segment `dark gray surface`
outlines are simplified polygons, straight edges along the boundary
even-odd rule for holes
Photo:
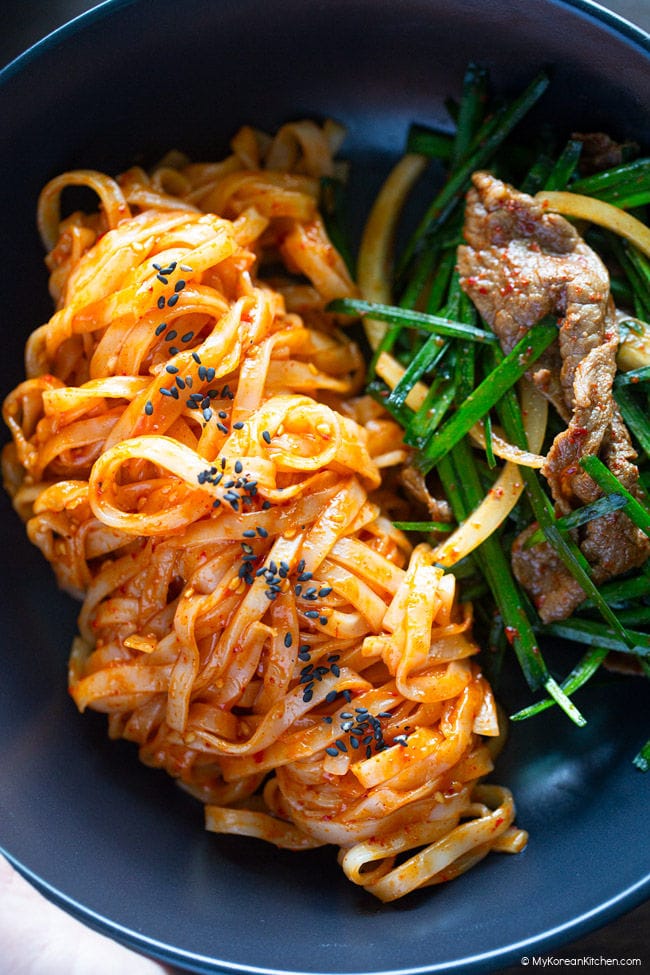
[[[46,884],[52,884],[89,910],[134,931],[126,940],[143,935],[240,964],[322,971],[355,971],[424,966],[461,957],[456,941],[477,952],[494,944],[494,928],[500,926],[503,945],[523,935],[533,938],[577,917],[574,935],[606,916],[597,905],[631,887],[648,868],[648,847],[637,839],[641,823],[646,823],[648,786],[626,768],[640,729],[624,724],[631,702],[647,712],[647,693],[622,681],[616,702],[591,691],[585,708],[595,715],[588,734],[575,732],[553,717],[542,731],[515,732],[497,777],[512,785],[519,800],[519,820],[534,838],[523,858],[495,858],[455,884],[386,910],[344,885],[328,851],[295,859],[249,843],[223,842],[202,833],[200,811],[161,776],[139,769],[128,747],[105,741],[103,719],[77,718],[59,687],[75,609],[53,593],[49,574],[4,506],[2,515],[17,563],[2,581],[0,613],[5,625],[3,646],[36,648],[37,672],[12,657],[0,689],[3,713],[16,713],[0,770],[0,841]],[[244,98],[253,57],[232,66],[237,85],[226,105],[215,95],[207,112],[189,98],[171,112],[165,107],[180,93],[205,91],[200,66],[186,56],[179,78],[173,75],[190,18],[192,36],[203,36],[211,17],[209,5],[142,2],[147,16],[138,24],[136,8],[129,12],[129,29],[111,34],[112,16],[47,55],[49,86],[12,84],[12,102],[2,102],[5,133],[10,133],[12,158],[20,158],[20,182],[2,211],[24,209],[45,176],[68,164],[124,164],[124,153],[188,145],[200,130],[204,145],[245,119],[252,104],[260,122],[299,112],[341,112],[344,91],[357,154],[396,149],[406,124],[415,116],[430,122],[442,117],[441,99],[458,80],[457,67],[479,48],[487,55],[500,46],[510,4],[455,4],[462,26],[447,38],[439,22],[434,37],[422,17],[427,3],[371,4],[337,41],[336,30],[347,5],[335,2],[306,5],[289,2],[261,25],[257,58],[267,58],[257,99]],[[583,61],[588,82],[572,88],[570,112],[627,127],[648,126],[648,68],[634,47],[601,30],[587,17],[576,23],[560,5],[522,0],[509,26],[521,39],[510,53],[518,80],[531,73],[522,56]],[[85,4],[21,4],[4,2],[1,52],[4,61]],[[637,955],[650,963],[646,907],[554,955]],[[304,85],[282,95],[287,66],[282,50],[285,36],[301,28],[305,6],[339,47],[297,58]],[[41,260],[29,227],[19,268],[3,267],[4,295],[10,280],[18,311],[47,313],[47,296],[34,299],[45,278],[30,272],[31,260]],[[157,60],[146,69],[156,80],[143,90],[129,80],[132,44],[147,32]],[[369,35],[389,39],[373,21],[379,9],[390,25],[390,53],[378,67],[379,49],[362,54]],[[32,836],[59,822],[69,823],[64,850],[34,845]],[[21,335],[6,339],[2,388],[18,377]],[[218,34],[223,38],[248,4],[223,1]],[[648,4],[609,4],[650,27]],[[100,51],[96,71],[108,81],[87,89],[85,65]],[[410,63],[404,77],[401,38],[410,37]],[[24,133],[19,114],[38,119],[37,131]],[[194,917],[207,933],[200,947],[191,933]],[[480,11],[493,28],[474,33]],[[93,781],[95,802],[76,790]],[[93,874],[81,868],[93,844]],[[17,815],[17,809],[30,809],[31,829]],[[21,581],[27,575],[34,583],[27,595]],[[440,55],[432,64],[427,45]],[[568,937],[557,930],[550,941]]]

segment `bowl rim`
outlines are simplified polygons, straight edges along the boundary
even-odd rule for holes
[[[90,23],[102,19],[116,10],[132,5],[139,0],[102,0],[97,5],[71,18],[30,45],[0,69],[0,88],[7,81],[25,68],[43,51],[55,46],[62,40],[78,31]],[[650,32],[630,21],[625,17],[603,6],[596,0],[546,0],[551,3],[575,9],[592,17],[610,27],[625,38],[637,44],[650,55]]]
[[[644,878],[595,908],[532,937],[487,952],[464,957],[451,963],[443,961],[397,969],[386,969],[374,975],[441,975],[453,969],[474,973],[495,971],[494,964],[498,961],[500,969],[516,964],[524,952],[529,951],[536,956],[548,954],[552,949],[566,943],[565,933],[571,931],[573,941],[605,925],[650,899],[650,872]],[[316,975],[311,971],[295,969],[281,969],[256,965],[236,964],[177,948],[116,923],[83,905],[44,881],[18,861],[0,845],[0,852],[26,880],[50,901],[84,924],[103,935],[114,939],[125,947],[166,964],[189,966],[188,971],[210,975],[305,975]],[[341,975],[333,970],[324,969],[317,975]],[[367,975],[366,971],[345,972],[345,975]]]

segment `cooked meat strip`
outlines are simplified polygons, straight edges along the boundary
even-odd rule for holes
[[[448,523],[454,519],[449,503],[443,499],[437,499],[430,493],[423,474],[414,467],[407,465],[401,469],[400,479],[405,491],[413,501],[425,508],[431,520]]]
[[[512,553],[512,567],[518,581],[530,595],[542,620],[546,622],[568,618],[585,598],[584,591],[569,572],[551,545],[546,541],[528,549],[524,548],[525,542],[538,529],[535,523],[520,534],[513,544]]]
[[[636,143],[630,141],[623,143],[617,143],[607,134],[599,132],[593,133],[572,133],[572,139],[583,142],[583,146],[580,158],[580,173],[585,176],[591,174],[620,165],[625,161],[627,150],[637,151],[639,147]]]
[[[567,514],[577,499],[584,502],[598,495],[596,487],[578,465],[582,455],[597,454],[616,408],[611,391],[616,366],[615,359],[618,340],[617,322],[609,294],[609,274],[599,257],[588,247],[571,224],[559,215],[548,213],[541,203],[485,173],[477,173],[468,199],[465,226],[467,245],[459,248],[458,261],[462,285],[500,339],[504,351],[509,351],[531,326],[550,313],[559,317],[559,341],[555,355],[532,372],[531,377],[569,423],[553,444],[543,470],[560,511]]]
[[[610,297],[608,270],[571,224],[561,216],[547,212],[542,204],[486,173],[476,173],[467,200],[465,227],[466,244],[458,249],[458,264],[462,286],[499,338],[504,351],[509,352],[529,328],[549,314],[558,316],[558,342],[531,372],[530,377],[568,424],[551,445],[543,470],[560,515],[599,496],[599,488],[578,464],[585,455],[598,455],[634,491],[639,473],[633,462],[636,455],[612,394],[618,336],[616,313]],[[569,614],[585,596],[547,545],[528,550],[518,545],[513,555],[513,566],[522,584],[532,592],[543,619],[557,619]],[[641,564],[648,556],[648,541],[620,511],[596,529],[590,524],[583,530],[585,551],[594,568],[596,582]]]

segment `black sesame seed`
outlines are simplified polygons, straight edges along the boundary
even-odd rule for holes
[[[316,619],[320,616],[319,615],[318,611],[312,610],[305,612],[305,617],[312,619]]]
[[[213,508],[217,508],[221,505],[221,501],[218,499],[217,499],[213,502],[212,506]]]
[[[167,303],[168,307],[172,307],[178,302],[179,296],[176,292],[172,296],[171,295],[167,301]]]
[[[175,381],[178,388],[182,390],[185,389],[186,384],[184,380],[179,376],[176,376]]]
[[[335,743],[340,752],[347,752],[347,747],[345,743],[340,739],[337,739]]]
[[[324,616],[321,616],[319,620],[320,624],[323,626],[327,625],[328,622],[328,618]]]
[[[226,434],[228,433],[228,429],[223,423],[219,422],[218,421],[217,426],[217,427],[222,433]]]
[[[169,280],[165,277],[160,273],[159,272],[156,276],[156,277],[162,284],[167,285]]]
[[[271,436],[268,430],[266,430],[262,432],[262,437],[267,444],[271,444]]]
[[[188,331],[182,336],[181,337],[181,342],[183,343],[187,343],[191,341],[194,336],[194,332],[192,331]]]
[[[242,421],[238,421],[233,424],[233,429],[240,430],[244,428],[244,424]]]
[[[331,703],[337,699],[338,693],[337,691],[331,691],[326,695],[325,700],[327,703]],[[344,695],[349,692],[344,692],[343,691]]]
[[[186,281],[182,279],[179,279],[174,286],[174,290],[175,292],[179,292],[183,290],[184,289],[186,285]]]
[[[330,669],[332,674],[337,677],[340,677],[340,669],[337,664],[333,664]]]
[[[328,747],[325,749],[327,754],[335,758],[338,754],[338,749],[335,747]]]
[[[284,645],[288,648],[292,646],[293,639],[291,634],[292,633],[288,632],[285,634],[284,641]]]
[[[174,345],[171,345],[169,349],[169,353],[172,357],[173,356],[177,355],[180,351],[178,347]]]
[[[171,390],[165,387],[160,387],[160,393],[165,396],[170,396],[172,395]]]
[[[318,593],[319,597],[325,597],[331,593],[332,591],[332,587],[328,586],[321,588]]]
[[[257,534],[261,537],[263,538],[267,538],[269,533],[268,532],[264,527],[260,526],[259,525],[256,529]]]
[[[256,533],[254,529],[248,529],[250,530],[245,530],[243,533],[243,537],[248,538],[254,538],[256,537]]]
[[[177,336],[177,331],[172,329],[165,337],[165,341],[168,342],[173,341]]]
[[[157,301],[157,307],[162,310],[165,306],[165,300],[164,296],[160,296]]]
[[[177,367],[176,366],[172,364],[168,364],[165,368],[167,372],[171,374],[175,374],[179,371]]]
[[[205,381],[206,377],[207,368],[202,364],[199,366],[198,373],[199,378],[203,381]]]
[[[145,414],[149,415],[149,416],[153,414],[153,405],[151,401],[147,401],[145,405],[144,410]]]
[[[192,357],[197,364],[201,364],[201,360],[200,357],[197,352],[192,352]]]
[[[216,369],[213,367],[209,367],[206,372],[206,378],[208,382],[212,382],[214,380],[216,373]]]
[[[243,464],[239,460],[234,464],[234,469],[235,473],[241,473],[243,469]]]
[[[155,336],[159,336],[164,332],[167,327],[167,323],[166,322],[162,322],[156,327],[155,332]]]
[[[265,500],[262,504],[262,510],[269,510],[272,506],[271,502],[267,500]]]
[[[330,724],[332,724],[333,720],[334,719],[330,716],[325,716],[323,719],[325,723]]]

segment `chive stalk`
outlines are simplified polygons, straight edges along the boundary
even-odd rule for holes
[[[566,533],[587,523],[621,508],[627,504],[627,500],[620,494],[612,494],[607,497],[598,499],[572,512],[568,515],[556,519],[555,526],[561,533]],[[543,529],[539,528],[527,539],[523,547],[527,549],[547,540]]]
[[[617,477],[595,456],[588,456],[580,459],[580,465],[606,494],[618,493],[627,499],[626,513],[632,522],[650,537],[650,511],[645,507],[625,488]]]
[[[447,134],[438,132],[420,125],[412,124],[407,135],[406,152],[425,156],[447,162],[452,157],[453,137]]]
[[[485,415],[528,369],[533,362],[547,349],[557,336],[557,329],[555,325],[540,323],[529,330],[510,352],[474,390],[467,398],[460,409],[454,413],[437,435],[429,448],[421,453],[416,462],[423,474],[429,472],[448,451],[452,449],[468,432],[475,423]]]
[[[514,101],[485,121],[477,133],[463,161],[450,175],[448,180],[429,206],[404,250],[398,269],[398,276],[402,277],[425,240],[444,222],[462,197],[469,183],[472,173],[484,167],[497,149],[543,94],[549,83],[549,77],[543,72],[536,76],[526,89]]]
[[[609,652],[607,648],[593,645],[583,656],[567,677],[559,686],[566,695],[571,695],[586,683],[597,671]],[[525,720],[555,705],[555,699],[547,697],[511,715],[509,720],[516,721]]]
[[[331,301],[327,306],[327,310],[339,314],[367,316],[390,324],[420,329],[426,332],[458,338],[476,342],[494,344],[497,340],[494,334],[478,327],[439,316],[413,310],[409,308],[366,301],[362,299],[344,298]]]
[[[650,739],[642,747],[633,760],[633,764],[642,772],[648,772],[650,769]]]
[[[434,521],[392,521],[394,527],[401,531],[434,532],[443,532],[447,533],[453,531],[455,526],[446,522]]]

